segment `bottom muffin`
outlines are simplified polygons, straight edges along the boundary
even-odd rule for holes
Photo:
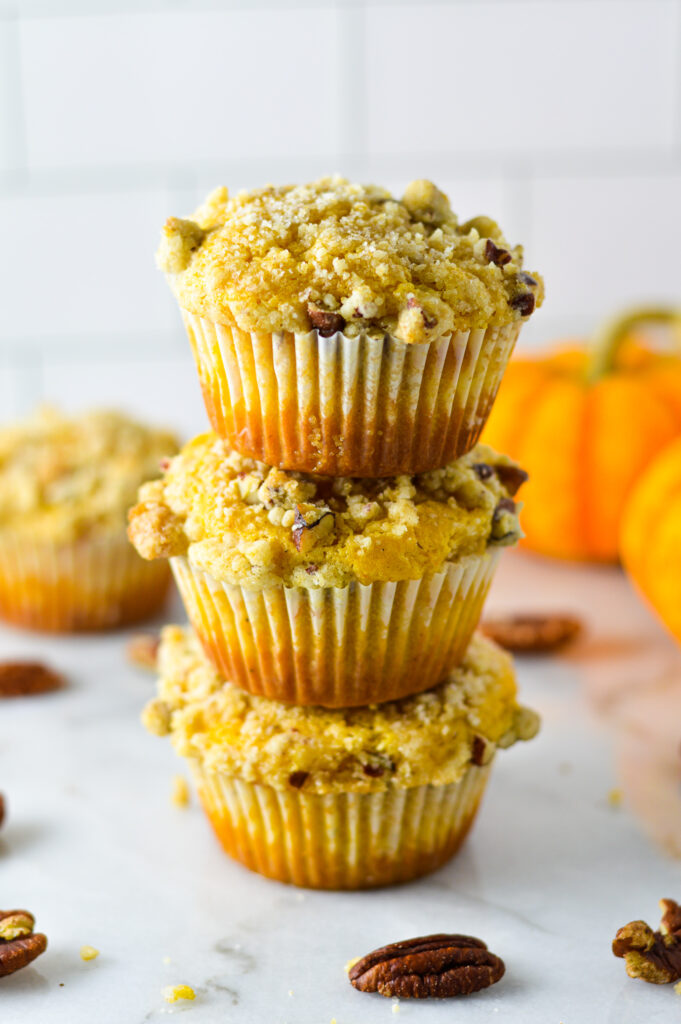
[[[510,657],[489,641],[476,634],[461,665],[434,689],[399,701],[348,710],[291,706],[249,694],[222,679],[206,659],[193,633],[179,627],[165,627],[159,653],[159,696],[146,707],[143,719],[150,732],[170,736],[177,752],[188,758],[202,804],[225,851],[254,871],[281,881],[314,888],[356,889],[404,882],[438,868],[458,850],[475,818],[496,749],[536,735],[539,717],[516,703],[516,684]]]

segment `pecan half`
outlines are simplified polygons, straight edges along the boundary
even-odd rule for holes
[[[157,658],[160,642],[160,638],[158,634],[148,633],[140,633],[132,636],[128,642],[126,649],[127,658],[129,662],[144,668],[155,670],[157,662]]]
[[[619,929],[612,944],[612,954],[625,960],[627,974],[633,978],[640,978],[645,981],[656,984],[665,984],[675,982],[681,979],[681,907],[673,900],[663,898],[660,902],[662,917],[659,931],[653,931],[648,924],[642,921],[633,921]]]
[[[488,261],[493,263],[498,266],[504,266],[512,260],[512,256],[509,251],[496,245],[492,239],[487,239],[485,247],[485,257]]]
[[[64,678],[40,662],[21,661],[0,663],[0,698],[4,698],[39,694],[61,688],[64,684]]]
[[[354,987],[363,992],[377,992],[387,997],[416,998],[442,998],[469,994],[487,987],[500,980],[506,969],[501,959],[488,951],[486,944],[477,938],[455,934],[435,934],[385,946],[361,958],[349,969],[349,980]]]
[[[0,977],[9,975],[29,964],[47,948],[47,939],[45,935],[40,933],[33,933],[34,917],[29,912],[22,910],[0,911]]]
[[[329,337],[336,333],[344,330],[346,322],[344,318],[341,314],[321,308],[310,301],[307,306],[307,313],[312,326],[318,330],[319,334],[323,337]]]
[[[582,631],[582,622],[577,617],[565,614],[519,613],[515,614],[487,618],[481,624],[481,631],[505,649],[519,653],[543,653],[555,650],[576,639]]]

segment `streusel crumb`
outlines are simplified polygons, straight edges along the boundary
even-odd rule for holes
[[[342,332],[347,336],[389,334],[409,344],[430,341],[454,332],[502,325],[528,316],[543,300],[543,283],[539,275],[524,273],[522,247],[509,245],[495,221],[481,216],[460,225],[446,195],[425,179],[409,183],[401,200],[380,187],[359,185],[335,175],[301,186],[270,186],[230,196],[226,188],[218,188],[189,221],[170,217],[164,228],[156,261],[168,275],[180,305],[193,313],[249,331]]]

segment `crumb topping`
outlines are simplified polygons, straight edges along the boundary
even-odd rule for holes
[[[316,793],[346,790],[371,793],[393,785],[403,787],[454,782],[461,778],[476,755],[476,741],[492,748],[508,746],[520,739],[530,739],[539,728],[536,714],[516,704],[516,687],[511,658],[479,634],[474,637],[462,664],[438,687],[405,700],[351,709],[329,709],[288,705],[251,695],[221,678],[204,656],[195,635],[189,629],[171,626],[164,628],[160,652],[158,697],[147,706],[142,719],[149,730],[158,735],[169,735],[179,754],[199,761],[204,770],[225,772],[246,781],[264,783],[283,790],[294,788]]]
[[[70,418],[48,407],[28,418],[0,429],[0,529],[31,536],[37,540],[66,541],[106,532],[123,532],[126,512],[142,481],[159,473],[159,460],[176,452],[178,445],[172,434],[140,424],[119,413],[101,410]]]
[[[212,432],[196,437],[169,464],[163,478],[141,487],[138,504],[129,512],[129,536],[139,553],[149,559],[186,554],[192,565],[218,580],[255,589],[278,584],[310,588],[422,578],[423,574],[442,570],[446,562],[484,554],[488,547],[514,544],[521,536],[514,494],[527,475],[511,460],[482,445],[443,468],[423,474],[382,479],[334,478],[274,469],[234,452]]]
[[[225,186],[215,190],[189,220],[170,218],[164,228],[156,262],[167,274],[180,305],[193,313],[249,331],[306,332],[316,328],[322,337],[341,331],[347,336],[389,334],[407,343],[429,342],[454,332],[501,325],[529,316],[544,298],[542,277],[524,272],[522,246],[509,246],[495,221],[479,216],[460,225],[446,195],[427,179],[410,182],[401,200],[378,186],[354,184],[336,175],[301,186],[266,187],[229,196]]]

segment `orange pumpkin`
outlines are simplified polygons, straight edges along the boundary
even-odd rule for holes
[[[660,454],[645,471],[634,488],[624,511],[621,533],[621,556],[624,565],[637,587],[649,601],[673,635],[681,642],[681,439],[677,439]]]
[[[681,432],[681,358],[677,353],[661,352],[636,331],[645,323],[665,324],[681,330],[681,310],[646,309],[634,311],[605,325],[589,345],[576,343],[533,357],[514,358],[509,366],[482,440],[516,459],[531,475],[524,488],[522,524],[526,535],[523,546],[548,556],[591,561],[617,561],[621,512],[634,483],[656,454]]]

